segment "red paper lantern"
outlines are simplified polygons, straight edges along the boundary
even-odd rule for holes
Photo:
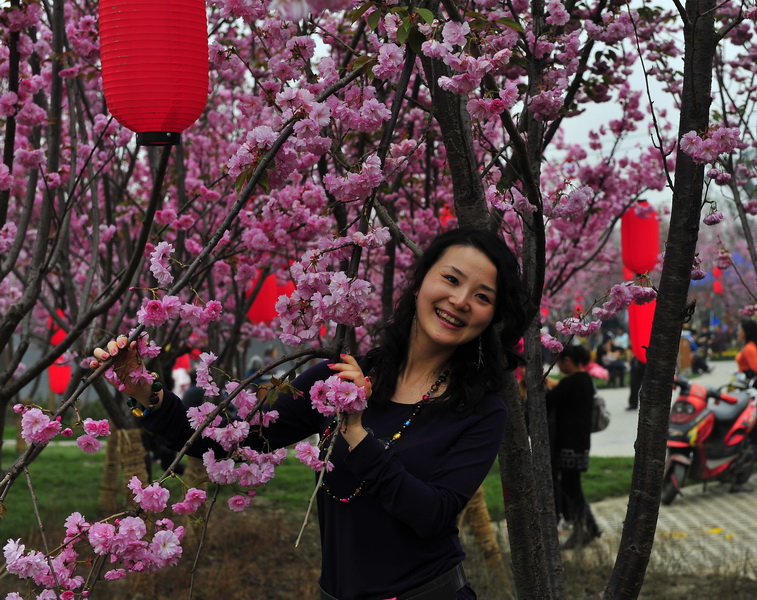
[[[273,319],[278,316],[275,305],[280,295],[290,295],[295,289],[292,282],[288,282],[283,285],[278,284],[275,275],[268,275],[264,281],[247,314],[249,320],[253,323],[268,323]],[[251,287],[250,292],[254,289],[257,284],[257,279]]]
[[[636,206],[630,207],[623,215],[621,219],[621,235],[622,257],[623,263],[626,268],[636,274],[652,271],[657,264],[659,251],[659,225],[656,211],[650,208],[647,202],[643,200],[638,202],[638,205],[649,209],[641,216],[636,213]]]
[[[629,334],[632,350],[636,358],[643,363],[646,363],[646,348],[649,344],[651,336],[651,331],[656,305],[656,299],[644,304],[631,303],[628,308],[629,326]]]
[[[205,107],[208,91],[208,42],[205,1],[201,0],[101,0],[99,7],[101,61],[104,92],[110,113],[125,127],[137,133],[137,143],[143,145],[170,145],[180,143],[181,133],[195,122]]]
[[[713,292],[716,294],[723,294],[723,288],[722,281],[718,279],[714,281],[713,286]]]
[[[60,357],[47,369],[50,389],[54,394],[63,394],[71,378],[71,366],[65,363],[63,357]],[[48,321],[48,327],[52,327],[51,345],[55,346],[59,345],[67,335],[65,331],[57,325],[51,316]],[[58,309],[57,313],[62,317],[64,316],[63,310]]]
[[[191,366],[190,358],[190,354],[187,353],[177,357],[172,370],[180,369],[184,369],[188,371],[190,370]]]

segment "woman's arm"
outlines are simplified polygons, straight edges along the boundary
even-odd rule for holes
[[[327,378],[331,373],[325,363],[320,363],[305,371],[292,382],[293,387],[298,390],[300,394],[280,393],[272,406],[265,406],[264,411],[276,410],[279,415],[275,421],[260,431],[256,427],[244,443],[254,449],[265,451],[287,446],[320,432],[321,417],[310,405],[309,390],[316,381]],[[187,409],[178,397],[166,390],[161,406],[140,420],[140,425],[146,429],[163,437],[171,448],[178,450],[182,448],[194,432],[187,417]],[[197,440],[188,451],[189,455],[199,457],[209,449],[214,449],[217,457],[226,454],[219,445],[204,437]]]

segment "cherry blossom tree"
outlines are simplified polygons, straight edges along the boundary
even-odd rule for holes
[[[651,288],[618,282],[614,227],[622,214],[649,191],[674,190],[669,236],[656,319],[641,410],[640,451],[630,509],[643,528],[626,534],[607,597],[638,595],[653,539],[672,374],[693,266],[705,177],[729,189],[743,223],[752,206],[737,195],[750,181],[743,131],[749,117],[728,94],[743,75],[724,56],[714,63],[723,101],[718,121],[710,119],[709,98],[716,29],[744,50],[737,67],[746,70],[753,11],[749,2],[690,2],[673,13],[614,0],[527,2],[523,0],[315,2],[213,0],[208,6],[210,94],[206,110],[175,149],[144,149],[109,115],[102,93],[95,3],[11,1],[2,12],[0,116],[5,132],[0,190],[0,415],[13,397],[30,448],[0,479],[0,502],[28,463],[57,435],[75,435],[83,451],[96,451],[105,426],[79,419],[75,404],[85,386],[94,385],[116,429],[136,430],[123,398],[103,384],[100,371],[115,381],[112,369],[88,372],[90,349],[127,330],[144,360],[137,375],[166,382],[177,356],[196,350],[198,381],[212,401],[190,413],[197,434],[215,439],[230,455],[203,457],[211,482],[236,488],[229,508],[243,511],[285,455],[254,452],[242,444],[251,428],[264,428],[275,415],[260,415],[260,399],[250,391],[245,358],[252,341],[279,339],[293,352],[265,369],[285,364],[297,369],[312,358],[367,350],[378,325],[391,314],[393,299],[413,258],[437,231],[458,223],[498,229],[521,256],[533,305],[526,343],[529,432],[513,379],[506,393],[512,422],[500,458],[516,584],[523,597],[564,598],[551,486],[540,344],[557,347],[572,335],[588,335],[631,302],[651,299]],[[127,484],[141,515],[92,523],[76,512],[66,520],[66,538],[58,555],[47,557],[14,541],[4,548],[8,570],[55,594],[82,597],[89,588],[75,566],[80,552],[115,562],[103,577],[115,580],[141,568],[155,570],[175,564],[181,554],[182,527],[159,515],[169,504],[165,488],[136,476]],[[17,402],[20,392],[62,356],[75,373],[60,408],[52,412]],[[665,114],[650,114],[632,76],[640,59],[681,98],[677,133]],[[250,323],[248,311],[269,275],[295,287],[275,303],[278,316],[269,322]],[[583,140],[567,139],[565,122],[610,104],[620,112],[613,118],[596,118]],[[178,516],[202,510],[205,492],[190,487],[172,509]],[[539,306],[559,316],[559,340],[541,340]],[[321,408],[356,398],[354,389],[313,393]],[[315,470],[328,469],[328,461],[303,444],[296,455]],[[687,43],[682,82],[670,62],[680,51],[674,40],[682,31]],[[654,134],[631,155],[620,150],[638,131]],[[223,427],[220,417],[232,401],[241,419]],[[61,343],[50,343],[54,326],[67,332]],[[608,279],[596,292],[581,278]],[[718,210],[707,210],[706,221],[719,221]],[[584,312],[572,314],[578,292]]]

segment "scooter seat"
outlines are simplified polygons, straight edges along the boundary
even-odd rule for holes
[[[749,400],[748,396],[740,396],[735,404],[726,403],[725,401],[714,402],[709,406],[718,422],[733,422],[747,407]]]

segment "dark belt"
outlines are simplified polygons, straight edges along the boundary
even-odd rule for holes
[[[397,596],[397,600],[456,600],[457,596],[457,591],[464,587],[467,582],[462,563],[460,563],[451,570],[429,582]],[[321,587],[320,590],[320,596],[321,600],[338,600],[338,599],[324,591]]]

